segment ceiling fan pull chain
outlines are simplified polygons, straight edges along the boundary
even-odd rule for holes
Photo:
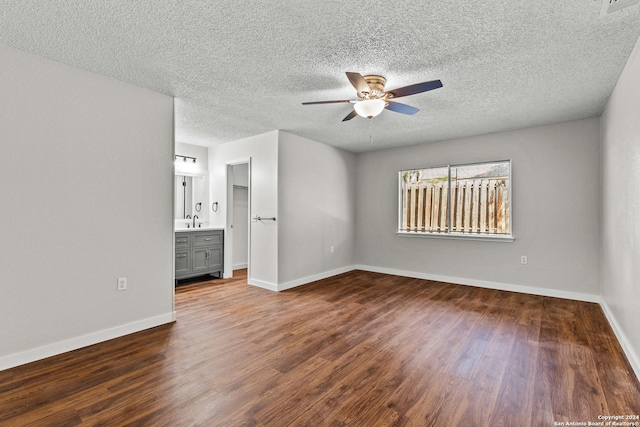
[[[372,136],[372,131],[373,121],[370,117],[368,120],[369,120],[370,139],[370,144],[373,145]]]

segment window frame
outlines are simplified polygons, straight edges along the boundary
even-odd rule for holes
[[[513,163],[511,159],[506,159],[502,160],[497,160],[459,164],[451,164],[444,166],[434,166],[404,169],[398,171],[397,184],[398,199],[397,216],[397,224],[396,235],[403,237],[433,238],[448,239],[471,240],[481,240],[501,242],[513,242],[515,239],[513,232],[513,200],[512,193],[513,183],[512,174],[513,176],[512,167]],[[456,231],[452,231],[452,213],[451,184],[452,180],[451,173],[452,168],[479,165],[488,165],[508,162],[509,167],[508,180],[509,180],[508,191],[508,205],[507,209],[509,221],[509,234],[469,233]],[[437,169],[441,168],[447,168],[447,232],[419,231],[408,231],[402,230],[403,210],[403,180],[402,182],[403,173],[412,171],[428,169]]]

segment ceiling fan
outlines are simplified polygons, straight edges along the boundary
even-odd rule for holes
[[[347,77],[356,90],[358,99],[354,100],[341,100],[306,102],[301,103],[305,105],[339,103],[354,103],[354,109],[341,121],[349,121],[357,115],[370,119],[381,113],[385,108],[392,111],[404,114],[412,115],[420,111],[417,108],[404,104],[392,101],[392,99],[411,95],[428,91],[439,88],[443,86],[440,80],[435,80],[411,85],[388,91],[383,90],[387,79],[378,75],[370,75],[362,76],[361,74],[353,72],[346,72]]]

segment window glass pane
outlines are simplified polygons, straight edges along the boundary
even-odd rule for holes
[[[448,233],[448,167],[432,168],[400,171],[401,210],[400,231],[439,233]]]
[[[407,170],[399,172],[399,217],[398,226],[400,232],[422,234],[439,234],[496,235],[511,236],[510,201],[510,189],[511,161],[499,161],[480,164],[472,164],[433,168]]]
[[[491,234],[510,235],[509,203],[510,169],[510,161],[457,166],[451,166],[451,233]]]

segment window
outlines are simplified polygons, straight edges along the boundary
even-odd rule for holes
[[[398,234],[463,236],[468,237],[511,237],[511,162],[507,160],[493,162],[399,171],[399,213]]]

